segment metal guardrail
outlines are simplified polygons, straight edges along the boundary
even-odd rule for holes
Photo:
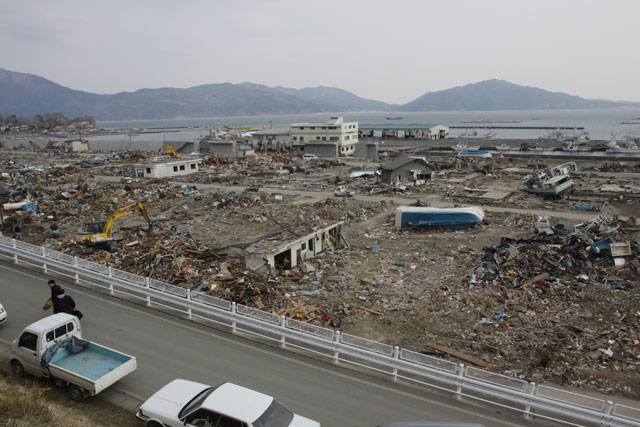
[[[604,426],[617,427],[640,426],[640,409],[525,381],[429,356],[322,327],[309,324],[186,289],[119,270],[42,247],[0,236],[0,260],[10,260],[15,264],[24,264],[43,269],[43,273],[54,273],[73,279],[75,283],[96,286],[105,290],[110,294],[124,294],[145,301],[147,306],[155,305],[186,314],[188,318],[203,320],[230,328],[233,333],[248,334],[285,348],[296,348],[336,363],[353,365],[387,375],[394,381],[400,379],[450,392],[457,397],[466,397],[521,412],[527,417],[537,417],[568,425]]]

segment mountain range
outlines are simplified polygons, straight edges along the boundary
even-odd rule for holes
[[[591,100],[563,93],[553,92],[494,79],[434,92],[429,92],[404,105],[391,104],[359,97],[345,90],[323,86],[299,89],[272,87],[251,83],[232,84],[226,83],[200,85],[184,89],[174,88],[141,89],[134,92],[122,92],[114,94],[97,94],[70,89],[35,75],[10,71],[0,68],[0,114],[31,117],[37,114],[60,112],[68,117],[91,116],[98,120],[162,119],[188,117],[216,117],[360,111],[454,111],[499,110],[570,109],[637,107],[640,103]]]

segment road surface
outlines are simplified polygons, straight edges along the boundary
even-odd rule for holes
[[[111,297],[57,278],[57,280],[75,300],[79,309],[85,314],[82,323],[84,337],[137,357],[138,369],[100,396],[132,411],[132,421],[134,408],[164,384],[177,377],[212,384],[231,381],[275,396],[295,412],[318,421],[325,427],[374,426],[393,420],[459,421],[483,423],[487,426],[527,426],[536,425],[497,407],[456,400],[447,394],[381,379],[225,333],[165,313]],[[7,344],[16,337],[24,326],[48,314],[40,308],[50,292],[46,283],[50,276],[0,261],[0,301],[8,311],[9,319],[0,328],[0,343]]]

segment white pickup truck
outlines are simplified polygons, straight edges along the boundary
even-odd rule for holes
[[[339,197],[351,197],[354,195],[354,191],[349,190],[344,186],[339,186],[334,192],[334,196]]]
[[[67,386],[72,399],[78,402],[82,401],[88,396],[97,394],[136,369],[136,358],[98,344],[83,340],[80,322],[76,316],[64,313],[59,313],[44,318],[27,326],[12,344],[10,353],[11,365],[14,374],[21,377],[28,373],[38,377],[52,378],[57,385]]]

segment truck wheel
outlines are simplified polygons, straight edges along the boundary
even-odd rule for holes
[[[11,363],[12,370],[14,374],[18,377],[22,377],[21,378],[25,376],[25,371],[23,366],[20,362],[16,360],[12,360]]]
[[[159,424],[161,423],[154,421],[150,421],[145,424],[146,427],[164,427],[163,424]]]
[[[71,384],[68,389],[70,397],[73,401],[78,402],[83,402],[86,398],[86,394],[83,389],[82,390],[79,386]]]

